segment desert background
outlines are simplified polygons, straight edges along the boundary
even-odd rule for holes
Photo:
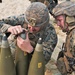
[[[2,3],[0,3],[0,19],[5,18],[11,16],[16,15],[16,16],[24,13],[26,9],[31,3],[29,0],[2,0]],[[54,52],[53,51],[52,57],[55,61],[56,60],[59,52],[61,50],[63,42],[65,41],[65,37],[66,37],[65,33],[64,33],[55,25],[56,24],[52,22],[54,22],[54,18],[50,15],[50,21],[54,26],[56,30],[58,38],[58,42]],[[59,3],[66,1],[67,0],[58,0],[58,4]],[[48,75],[50,75],[49,73]],[[73,0],[73,1],[74,1],[75,0]]]

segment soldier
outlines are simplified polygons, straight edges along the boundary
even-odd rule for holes
[[[66,40],[62,47],[62,51],[60,51],[58,57],[57,62],[57,66],[59,70],[62,74],[62,75],[66,75],[69,74],[74,73],[75,69],[75,2],[66,1],[66,2],[61,3],[56,6],[53,10],[53,15],[56,20],[57,25],[61,28],[64,33],[66,33],[67,37],[66,35]]]
[[[0,21],[0,25],[1,31],[7,34],[8,33],[12,33],[10,34],[16,35],[20,33],[25,29],[26,33],[26,39],[24,40],[20,37],[18,35],[17,40],[17,44],[19,47],[20,48],[24,51],[30,54],[33,52],[37,42],[38,38],[42,36],[43,40],[43,52],[45,59],[45,64],[49,61],[53,51],[54,51],[54,49],[57,43],[57,36],[54,28],[49,22],[49,15],[47,7],[42,3],[40,2],[35,2],[31,4],[27,9],[25,13],[26,14],[23,14],[19,16],[16,17],[16,16],[5,18],[7,19],[2,19],[2,21]]]

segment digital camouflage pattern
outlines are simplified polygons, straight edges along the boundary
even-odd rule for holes
[[[67,36],[66,39],[64,46],[62,48],[62,52],[61,50],[58,56],[57,62],[57,66],[59,70],[62,74],[63,75],[71,74],[74,70],[75,72],[75,3],[73,2],[67,1],[62,3],[61,3],[56,6],[53,10],[53,13],[55,17],[56,17],[63,14],[64,16],[65,14],[65,19],[66,17],[65,22],[69,23],[68,24],[68,29],[69,29],[66,33]]]
[[[39,32],[35,34],[33,34],[29,33],[29,38],[31,42],[31,45],[35,48],[38,38],[40,37],[43,32],[44,34],[42,35],[43,39],[43,53],[45,57],[45,62],[47,63],[49,61],[53,51],[54,51],[54,49],[57,43],[57,36],[54,28],[49,22],[48,20],[48,23],[47,23],[45,28],[44,28]],[[17,25],[21,25],[22,27],[26,27],[24,25],[27,23],[26,16],[27,15],[23,14],[19,16],[14,16],[6,18],[7,19],[2,19],[2,21],[0,21],[0,28],[2,32],[6,33],[6,32],[8,28],[8,27]],[[42,3],[39,8],[39,6],[38,5],[39,9],[38,7],[37,10],[40,9],[40,11],[41,11],[40,7],[44,6],[43,5]],[[35,5],[35,9],[34,10],[36,15],[38,13],[35,11],[36,7]],[[49,11],[45,10],[43,10],[47,12]],[[42,13],[40,12],[40,14],[38,16]],[[35,4],[34,2],[33,5]],[[37,1],[37,3],[38,3],[38,2]],[[32,13],[32,15],[33,15],[33,14]]]
[[[62,51],[60,51],[60,53],[59,52],[58,59],[57,59],[57,66],[60,72],[62,73],[62,75],[66,75],[72,73],[75,70],[75,63],[74,63],[74,60],[75,60],[75,26],[69,26],[69,31],[67,32],[67,37],[66,37],[65,46],[63,47],[64,49]],[[62,51],[64,51],[64,55]],[[71,60],[67,60],[71,58]],[[67,57],[70,57],[70,58],[67,58]],[[69,65],[69,64],[72,64],[72,65]],[[66,57],[66,56],[68,56]],[[61,64],[63,64],[61,65]],[[66,55],[66,56],[65,56]],[[74,69],[73,68],[74,68]]]
[[[57,15],[64,14],[70,16],[75,16],[75,2],[68,1],[64,1],[66,2],[61,3],[54,8],[53,11],[54,16],[59,16]]]
[[[50,73],[48,74],[44,74],[47,75],[62,75],[58,69],[56,63],[55,59],[51,58],[51,60],[45,65],[47,69],[46,68],[46,73]]]
[[[44,25],[47,26],[44,24],[48,24],[49,22],[49,14],[48,9],[43,3],[39,2],[34,2],[36,3],[33,2],[30,7],[28,7],[25,13],[27,21],[28,21],[30,25],[34,25],[32,24],[32,20],[35,19],[36,23],[35,21],[35,26],[40,26]],[[39,12],[38,13],[38,11],[39,11]]]

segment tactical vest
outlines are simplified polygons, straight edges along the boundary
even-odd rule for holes
[[[71,72],[75,71],[75,50],[71,48],[71,44],[70,46],[71,41],[70,38],[72,37],[72,33],[75,29],[75,27],[73,27],[68,33],[66,38],[66,42],[63,44],[62,49],[59,53],[57,60],[57,66],[59,70],[63,75],[67,75],[67,73],[73,73]]]

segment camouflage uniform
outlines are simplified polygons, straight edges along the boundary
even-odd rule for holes
[[[32,3],[30,7],[29,5],[29,7],[26,11],[26,13],[16,17],[16,16],[9,17],[5,19],[2,19],[2,21],[0,21],[0,27],[2,32],[7,33],[7,29],[12,25],[13,26],[17,25],[21,25],[23,27],[25,23],[28,23],[30,18],[36,18],[36,22],[35,26],[41,26],[42,27],[41,31],[37,32],[39,33],[33,34],[29,33],[29,38],[32,42],[31,41],[32,46],[35,48],[38,38],[42,35],[43,41],[43,53],[45,57],[45,62],[47,63],[49,61],[53,51],[54,51],[54,49],[57,43],[57,36],[54,28],[49,22],[49,17],[48,13],[49,15],[47,7],[42,3],[38,2],[35,3]],[[45,20],[47,20],[47,23],[45,23]],[[33,45],[32,41],[33,42],[36,44]],[[43,27],[42,25],[43,23]],[[42,34],[43,32],[43,36]]]
[[[66,39],[65,43],[62,48],[62,51],[59,53],[57,61],[57,65],[59,70],[62,74],[63,75],[71,75],[69,74],[75,71],[75,3],[73,2],[67,1],[62,3],[61,3],[54,8],[53,11],[53,16],[56,17],[63,14],[65,15],[65,22],[69,23],[68,24],[68,29],[69,29],[66,33],[67,36]]]

